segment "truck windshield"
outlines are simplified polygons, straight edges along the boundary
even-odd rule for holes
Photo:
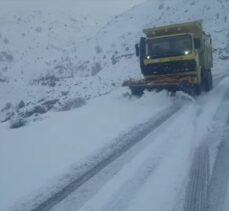
[[[192,40],[190,35],[181,35],[177,36],[168,37],[152,39],[146,41],[146,57],[149,58],[160,58],[178,56],[187,55],[191,53],[192,51]]]

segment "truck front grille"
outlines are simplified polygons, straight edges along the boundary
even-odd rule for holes
[[[191,72],[195,71],[196,65],[196,64],[195,60],[185,60],[181,61],[177,61],[160,63],[152,64],[145,66],[141,67],[143,75],[148,76],[148,75],[171,74],[180,73]]]

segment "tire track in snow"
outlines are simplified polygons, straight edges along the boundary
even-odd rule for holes
[[[117,210],[126,210],[129,204],[153,174],[160,168],[161,164],[175,146],[174,143],[174,139],[165,132],[161,138],[161,134],[165,129],[170,131],[169,134],[173,134],[173,129],[168,129],[172,122],[176,121],[187,107],[184,107],[184,109],[180,110],[177,114],[168,120],[166,122],[151,133],[143,140],[129,150],[113,162],[97,174],[81,187],[78,189],[62,202],[52,209],[54,211],[59,211],[66,210],[70,211],[81,210],[97,210],[104,211],[108,210],[112,211]],[[187,145],[181,140],[183,144]]]
[[[213,80],[213,85],[214,87],[218,85],[223,79],[229,76],[229,74],[227,73],[225,73],[221,75],[217,75],[213,78],[214,82]]]
[[[130,202],[138,191],[147,181],[152,175],[159,167],[161,163],[168,153],[174,146],[172,141],[168,139],[169,140],[164,140],[157,146],[151,150],[151,154],[143,161],[143,165],[129,178],[128,179],[125,183],[125,185],[121,186],[113,195],[111,200],[107,201],[107,202],[103,208],[102,211],[114,211],[118,210],[121,211],[126,210],[127,207]],[[158,148],[163,150],[157,151]]]
[[[210,167],[209,146],[213,141],[215,142],[220,138],[220,134],[222,134],[222,126],[210,132],[207,136],[205,140],[198,148],[195,152],[190,171],[189,178],[189,182],[188,186],[186,190],[186,194],[183,211],[223,211],[223,204],[229,176],[229,144],[228,140],[229,136],[229,128],[227,127],[224,132],[223,130],[224,138],[222,141],[220,149],[218,153],[212,174],[210,174]],[[229,111],[228,107],[229,101],[229,95],[226,91],[225,94],[214,116],[214,119],[221,119],[223,126],[225,126],[225,122],[223,116],[228,115]],[[218,83],[222,80],[223,76],[218,78]],[[229,124],[229,118],[226,123]]]
[[[209,158],[208,147],[206,142],[204,142],[197,150],[194,155],[194,158],[190,172],[190,179],[188,187],[186,194],[186,197],[184,207],[184,211],[207,211],[207,205],[206,207],[207,199],[207,188],[209,177]]]
[[[119,145],[101,161],[97,163],[82,175],[67,185],[62,189],[35,207],[30,211],[46,211],[50,210],[73,192],[80,187],[98,173],[128,150],[140,141],[151,132],[156,129],[172,116],[180,110],[181,106],[175,105],[163,111],[156,116],[155,116],[145,123],[138,126],[122,136],[119,141],[121,144]]]
[[[227,128],[225,129],[223,134],[222,141],[218,148],[218,151],[211,178],[209,185],[208,194],[208,211],[223,211],[224,209],[225,197],[226,197],[229,178],[229,117],[227,123]]]

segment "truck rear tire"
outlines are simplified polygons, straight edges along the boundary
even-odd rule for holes
[[[206,73],[207,71],[207,91],[208,91],[212,90],[213,84],[212,79],[212,75],[211,70],[207,70]]]
[[[194,88],[194,92],[196,96],[199,96],[201,93],[201,85],[195,85]]]
[[[213,71],[209,70],[209,74],[210,82],[210,90],[214,89],[213,88],[213,85],[212,72]]]
[[[212,84],[212,75],[211,70],[204,70],[206,69],[202,70],[202,82],[204,90],[204,91],[209,92],[212,88],[213,84],[212,86],[213,82]]]

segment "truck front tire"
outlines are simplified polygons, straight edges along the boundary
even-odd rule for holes
[[[204,70],[206,69],[202,70],[202,84],[204,91],[209,92],[213,87],[212,77],[212,73],[211,70]]]

